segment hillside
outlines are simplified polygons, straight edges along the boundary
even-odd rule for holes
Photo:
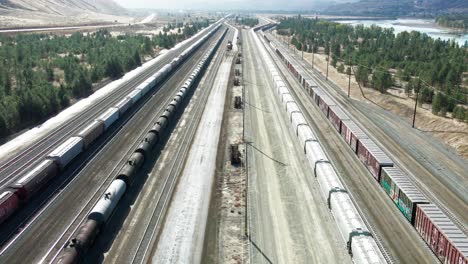
[[[384,1],[378,0],[362,0],[356,3],[346,3],[334,5],[325,10],[324,13],[339,15],[349,15],[366,16],[370,15],[385,16],[404,16],[408,15],[417,16],[433,16],[443,14],[453,14],[468,13],[468,1],[464,0],[453,0],[449,1],[445,0],[388,0]]]
[[[0,0],[0,27],[4,28],[9,27],[41,26],[54,25],[63,25],[111,22],[117,21],[127,23],[132,21],[131,17],[126,16],[127,12],[124,8],[119,5],[112,0]]]

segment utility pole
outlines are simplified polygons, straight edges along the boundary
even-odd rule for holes
[[[414,111],[413,117],[412,128],[416,127],[415,126],[415,122],[417,109],[417,105],[419,96],[420,88],[420,80],[418,77],[418,83],[416,97]]]
[[[351,76],[351,72],[352,64],[350,59],[348,55],[348,61],[350,66],[349,67],[349,72],[348,76],[349,74],[348,78],[349,76],[348,85],[348,99],[350,96],[350,88]]]
[[[328,82],[328,78],[329,66],[330,52],[330,47],[329,50],[327,60],[327,64],[326,75],[326,79]]]
[[[312,69],[314,69],[314,52],[315,44],[312,48]]]
[[[349,99],[350,95],[350,89],[351,75],[351,71],[350,69],[349,74],[348,89],[348,95],[347,95]],[[352,66],[353,65],[349,66],[352,67]]]

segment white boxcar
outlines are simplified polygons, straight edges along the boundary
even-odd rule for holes
[[[96,120],[102,121],[104,124],[105,130],[107,130],[119,117],[119,109],[114,107],[111,107],[97,118]]]
[[[58,165],[62,168],[69,164],[72,160],[82,152],[84,147],[84,143],[83,138],[79,137],[72,137],[60,145],[50,153],[47,157],[48,158],[55,161]]]
[[[116,104],[115,107],[119,109],[120,116],[121,115],[122,115],[131,107],[133,103],[131,99],[127,97],[125,97]]]
[[[163,76],[162,72],[159,71],[157,72],[153,75],[155,79],[155,84],[157,84],[161,82],[163,78]]]
[[[138,90],[137,89],[141,91],[141,95],[144,96],[149,90],[151,86],[150,83],[150,81],[146,80],[148,81],[145,81],[139,85],[134,89]]]
[[[164,74],[164,76],[166,76],[171,72],[172,68],[171,64],[167,64],[161,69]]]
[[[156,84],[156,78],[153,74],[153,76],[149,77],[145,82],[149,83],[150,85],[149,89],[153,88]]]
[[[349,236],[351,232],[358,229],[362,231],[368,231],[362,219],[358,213],[348,194],[341,192],[333,193],[330,199],[330,206],[336,221],[339,229],[345,241],[349,243]]]
[[[383,256],[374,239],[370,236],[366,236],[360,235],[362,236],[356,236],[352,238],[351,248],[353,256],[354,263],[359,264],[380,264],[387,263]]]
[[[102,222],[106,222],[117,204],[125,192],[126,188],[126,185],[124,181],[119,179],[115,179],[111,184],[104,193],[98,202],[90,212],[90,218],[92,218]]]
[[[141,91],[142,90],[136,89],[134,90],[127,95],[127,99],[128,98],[132,100],[132,104],[134,104],[140,99],[142,95]]]

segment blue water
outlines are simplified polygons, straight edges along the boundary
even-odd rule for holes
[[[439,38],[445,40],[449,40],[453,39],[460,45],[464,45],[467,40],[468,42],[468,32],[463,32],[446,28],[439,27],[435,22],[435,20],[427,19],[397,19],[395,20],[347,20],[337,21],[335,22],[351,25],[355,25],[362,24],[366,26],[376,25],[385,28],[394,28],[395,34],[405,31],[418,31],[422,33],[425,33],[431,37],[435,38]]]

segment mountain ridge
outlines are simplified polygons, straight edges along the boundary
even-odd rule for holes
[[[369,15],[392,16],[404,16],[408,15],[417,16],[434,16],[442,14],[453,14],[468,13],[468,1],[464,0],[453,0],[449,1],[443,0],[388,0],[384,1],[378,0],[362,0],[354,3],[345,3],[334,5],[324,10],[325,13],[340,15]]]
[[[116,3],[112,0],[0,0],[0,28],[34,27],[51,26],[62,26],[109,23],[132,23],[136,20],[130,16],[128,11]]]
[[[73,15],[80,12],[86,11],[105,14],[118,15],[126,14],[126,10],[112,0],[0,0],[0,13],[7,11],[11,11],[16,10],[16,11],[37,12],[47,13],[59,15]]]

